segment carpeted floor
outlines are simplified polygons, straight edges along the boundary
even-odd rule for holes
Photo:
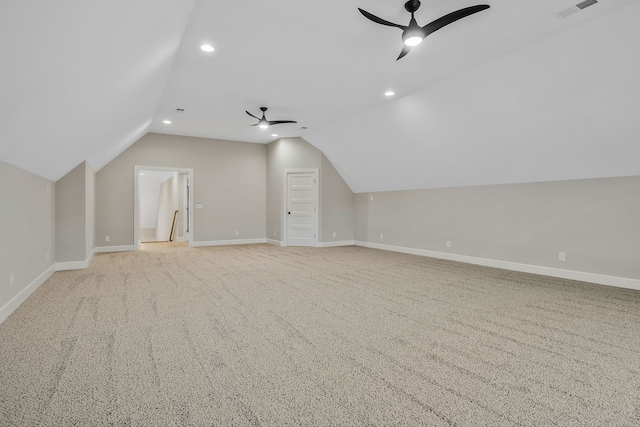
[[[217,426],[356,426],[360,425],[493,426],[640,426],[640,292],[356,247],[328,248],[283,248],[265,245],[206,248],[181,248],[96,255],[88,270],[57,272],[0,326],[0,426],[68,425]]]
[[[150,251],[159,250],[163,250],[171,248],[188,247],[188,242],[184,241],[178,242],[144,242],[139,244],[138,247],[139,250]]]

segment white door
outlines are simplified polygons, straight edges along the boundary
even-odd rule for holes
[[[317,181],[316,172],[297,172],[293,173],[287,173],[287,246],[316,246],[317,204]]]

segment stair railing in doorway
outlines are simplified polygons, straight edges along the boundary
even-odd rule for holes
[[[169,238],[169,242],[172,242],[173,240],[173,236],[175,228],[176,221],[179,210],[175,210],[170,233]]]

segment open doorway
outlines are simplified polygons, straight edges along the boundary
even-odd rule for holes
[[[144,166],[135,166],[134,241],[138,247],[141,244],[149,244],[158,242],[179,244],[191,246],[193,234],[191,200],[193,176],[193,169]]]

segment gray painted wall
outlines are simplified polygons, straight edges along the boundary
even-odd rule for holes
[[[322,203],[321,207],[320,230],[320,242],[345,241],[353,241],[355,236],[354,229],[354,194],[327,158],[322,154],[320,180],[321,186],[320,191]],[[333,232],[337,234],[333,238]]]
[[[640,176],[625,177],[439,189],[383,192],[356,194],[356,240],[365,242],[451,253],[489,259],[635,279],[640,279]],[[561,251],[566,253],[566,262],[559,261],[557,257]],[[447,239],[452,243],[450,248],[445,247]]]
[[[285,170],[290,169],[318,169],[319,173],[318,205],[319,219],[318,242],[353,240],[354,234],[353,230],[354,222],[353,216],[354,208],[353,193],[331,164],[319,150],[301,138],[283,138],[269,144],[267,148],[267,225],[267,238],[283,242],[284,214],[284,190]],[[332,237],[335,230],[336,238]]]
[[[190,168],[194,170],[193,196],[194,202],[202,202],[203,208],[193,210],[194,243],[227,240],[265,238],[266,172],[266,145],[149,133],[96,173],[96,246],[133,246],[134,220],[134,165],[176,168]],[[103,240],[107,234],[111,238],[108,243]],[[240,235],[235,236],[236,229]]]
[[[54,252],[54,216],[55,190],[53,182],[0,161],[0,223],[2,237],[0,241],[0,323],[3,319],[2,315],[7,313],[3,308],[30,284],[53,266]],[[10,274],[14,273],[14,285],[10,286]]]
[[[266,187],[267,191],[266,208],[266,235],[268,239],[279,241],[283,241],[283,236],[282,229],[283,225],[282,221],[283,191],[283,176],[282,157],[279,153],[281,145],[281,139],[267,145],[266,165]]]
[[[85,260],[89,258],[95,249],[95,172],[87,162],[84,162],[85,168],[85,199],[86,204],[85,213],[86,237],[85,252]]]
[[[56,262],[73,262],[86,260],[87,229],[86,212],[87,207],[86,188],[87,180],[85,174],[86,162],[82,162],[55,183],[56,194],[55,213],[55,232]]]
[[[75,262],[86,261],[91,255],[94,249],[95,205],[95,173],[87,162],[83,162],[55,183],[56,192],[55,211],[55,232],[56,262]]]

